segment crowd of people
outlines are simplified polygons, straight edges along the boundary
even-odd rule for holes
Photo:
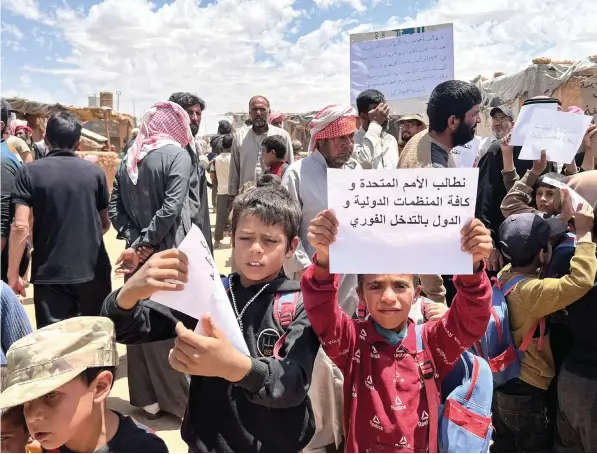
[[[461,227],[461,248],[472,256],[474,268],[471,275],[360,274],[339,276],[330,272],[330,248],[342,227],[328,206],[327,170],[455,168],[452,150],[471,141],[481,120],[482,94],[470,82],[448,81],[437,86],[429,98],[425,118],[419,113],[401,114],[399,138],[389,133],[390,109],[382,92],[367,89],[358,96],[355,107],[332,104],[320,110],[311,121],[307,155],[284,128],[284,115],[271,110],[268,98],[258,95],[249,100],[250,123],[237,130],[224,119],[208,143],[197,135],[206,103],[194,94],[179,92],[151,106],[123,153],[110,194],[102,168],[76,156],[83,124],[69,111],[56,111],[48,120],[42,145],[35,146],[30,130],[8,131],[11,106],[2,102],[2,365],[1,428],[3,452],[167,452],[166,444],[147,426],[108,408],[107,401],[118,365],[117,342],[127,345],[129,400],[150,421],[168,413],[182,419],[181,436],[191,452],[431,452],[450,452],[451,443],[470,448],[455,432],[438,430],[437,400],[444,402],[459,383],[451,383],[459,360],[474,351],[475,364],[489,358],[481,346],[495,311],[495,292],[503,293],[507,312],[504,336],[511,336],[521,366],[514,376],[485,390],[492,404],[483,418],[455,403],[446,417],[485,442],[478,452],[594,452],[597,448],[597,343],[591,322],[597,310],[597,222],[597,124],[589,126],[574,162],[563,166],[548,162],[544,151],[540,160],[520,160],[520,148],[509,143],[516,116],[504,105],[491,107],[492,136],[483,139],[474,165],[480,168],[475,218]],[[207,313],[200,321],[151,300],[156,291],[181,292],[194,259],[177,249],[193,226],[200,228],[210,251],[220,248],[228,231],[230,236],[232,273],[222,279],[250,354],[239,353]],[[114,265],[125,285],[112,290],[111,265],[102,236],[112,227],[127,246]],[[28,268],[33,286],[36,330],[32,328],[17,296],[26,296]],[[524,104],[549,103],[561,105],[556,98],[536,97]],[[212,238],[208,185],[216,220]],[[29,155],[14,145],[15,137],[29,147]]]

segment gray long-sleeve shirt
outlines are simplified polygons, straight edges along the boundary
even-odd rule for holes
[[[109,206],[109,214],[113,227],[117,230],[118,238],[126,240],[128,246],[136,247],[146,245],[153,247],[155,251],[165,250],[179,245],[182,240],[190,230],[192,223],[193,208],[188,199],[189,193],[189,184],[193,170],[193,161],[188,151],[174,145],[168,145],[153,151],[138,163],[139,178],[137,184],[133,184],[126,170],[126,160],[122,161],[115,178],[111,200]]]

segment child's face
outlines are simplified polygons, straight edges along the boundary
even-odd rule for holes
[[[59,448],[76,437],[87,434],[86,426],[96,406],[104,401],[108,394],[112,383],[112,374],[108,372],[103,372],[89,385],[79,376],[54,391],[24,405],[24,412],[27,426],[32,437],[39,442],[45,450],[49,450]]]
[[[265,165],[268,166],[272,165],[276,160],[275,156],[275,152],[271,151],[266,150],[268,149],[263,149],[263,160]]]
[[[243,285],[250,285],[268,281],[274,279],[279,273],[286,258],[292,256],[298,240],[294,238],[290,250],[288,250],[287,239],[283,226],[279,224],[267,225],[257,217],[253,215],[240,216],[234,237],[234,261],[244,281]]]
[[[403,324],[407,321],[410,309],[417,293],[413,283],[413,276],[404,274],[385,274],[383,275],[364,275],[362,284],[357,290],[359,296],[366,306],[368,311],[373,319],[384,328],[392,330],[399,330],[404,328]]]
[[[536,196],[536,205],[538,210],[544,213],[555,215],[559,214],[555,208],[555,198],[557,189],[552,188],[544,186],[537,187]]]
[[[23,411],[22,407],[12,409],[7,412],[0,418],[1,448],[1,452],[6,453],[22,453],[24,452],[29,439],[29,435],[22,415]]]

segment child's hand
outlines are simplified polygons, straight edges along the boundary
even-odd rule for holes
[[[574,223],[576,231],[576,234],[579,239],[589,233],[593,231],[594,223],[594,219],[593,208],[587,204],[582,203],[578,205],[577,211],[574,217]]]
[[[202,336],[186,328],[179,322],[176,327],[177,338],[174,346],[169,355],[169,363],[174,369],[189,375],[212,377],[220,377],[232,382],[237,382],[241,380],[249,373],[252,363],[251,359],[236,350],[221,331],[215,325],[209,314],[206,314],[201,321],[206,336]]]
[[[430,321],[434,321],[442,318],[444,314],[448,311],[448,306],[442,303],[432,302],[425,305],[424,310],[424,315],[426,320]]]
[[[188,280],[188,258],[184,253],[176,249],[170,249],[153,255],[125,284],[120,291],[117,300],[117,305],[121,308],[127,310],[133,308],[139,300],[150,298],[155,293],[159,291],[180,291],[184,289],[184,284],[169,282],[169,280],[179,281],[185,284]]]
[[[582,146],[585,150],[590,150],[592,146],[593,141],[593,137],[597,134],[597,124],[590,124],[583,138],[582,142]]]
[[[542,150],[541,153],[541,158],[538,160],[533,161],[533,165],[531,171],[531,172],[536,175],[540,175],[546,170],[548,163],[548,162],[546,154],[546,150]]]
[[[480,271],[483,261],[489,257],[493,249],[493,243],[489,231],[480,220],[474,219],[461,230],[462,239],[461,240],[462,245],[461,249],[470,253],[473,255],[474,267],[475,272]]]
[[[510,146],[511,132],[501,139],[500,143],[502,154],[502,158],[504,166],[504,171],[510,171],[515,170],[514,159],[514,151],[513,146]]]
[[[123,251],[115,264],[118,266],[115,271],[116,275],[130,274],[134,273],[140,264],[140,257],[133,248],[128,248],[124,251]]]
[[[317,252],[317,264],[325,268],[329,268],[329,245],[336,241],[336,236],[338,232],[337,228],[339,224],[335,214],[329,210],[324,210],[317,215],[310,223],[308,231],[308,240],[309,242]]]
[[[560,195],[562,206],[560,217],[561,220],[567,223],[571,220],[575,213],[569,191],[566,189],[560,189]]]

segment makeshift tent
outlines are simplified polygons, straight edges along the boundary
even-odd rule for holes
[[[588,115],[592,115],[597,121],[597,55],[578,61],[553,61],[548,58],[536,58],[529,67],[515,74],[507,75],[499,75],[491,79],[486,79],[479,76],[473,82],[481,91],[483,98],[483,121],[477,128],[477,134],[483,136],[491,136],[491,121],[489,114],[490,108],[501,105],[506,105],[517,115],[524,101],[529,98],[536,96],[552,96],[561,100],[563,109],[573,106],[578,106]]]

